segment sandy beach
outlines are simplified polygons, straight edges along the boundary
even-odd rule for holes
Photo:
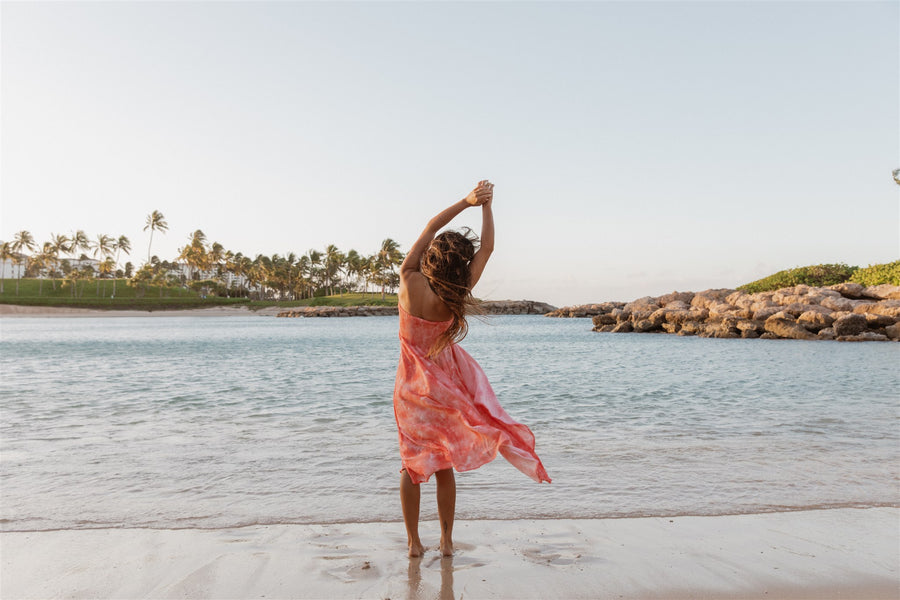
[[[186,316],[199,317],[210,316],[214,317],[229,316],[274,316],[285,309],[278,307],[268,307],[253,311],[245,306],[224,306],[192,309],[147,311],[139,310],[113,310],[64,307],[43,307],[0,304],[0,317],[7,318],[23,318],[38,317],[42,318],[113,317],[179,317]]]
[[[216,530],[101,529],[1,533],[0,540],[2,598],[369,598],[392,599],[567,598],[683,599],[692,598],[878,599],[899,598],[900,510],[893,508],[823,510],[735,516],[521,521],[461,521],[455,531],[457,554],[443,560],[432,546],[422,560],[405,558],[405,536],[401,523],[359,523],[316,525],[275,525]],[[423,541],[437,542],[437,523],[422,523]]]

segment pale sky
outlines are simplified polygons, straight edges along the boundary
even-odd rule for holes
[[[900,258],[900,189],[890,177],[900,158],[900,2],[196,2],[1,3],[0,8],[0,240],[26,228],[41,242],[76,229],[131,238],[135,263],[146,260],[145,217],[153,210],[164,212],[171,230],[154,238],[153,253],[171,260],[195,228],[234,251],[253,256],[336,246],[370,254],[389,236],[407,250],[429,218],[464,195],[482,177],[495,182],[496,250],[475,295],[492,299],[535,299],[561,305],[739,285],[784,268],[827,262],[867,265]],[[471,209],[453,223],[480,228],[480,211]]]

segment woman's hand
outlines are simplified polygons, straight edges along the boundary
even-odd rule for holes
[[[470,206],[479,206],[489,204],[492,200],[493,188],[494,186],[487,180],[481,180],[478,184],[468,195],[465,200]]]

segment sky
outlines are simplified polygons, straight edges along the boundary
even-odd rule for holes
[[[496,250],[474,294],[484,299],[538,299],[558,306],[739,285],[789,267],[837,262],[866,266],[900,258],[900,189],[890,175],[900,164],[900,1],[887,2],[512,2],[3,2],[0,6],[0,240],[26,229],[40,242],[76,230],[131,238],[134,263],[146,261],[149,232],[142,231],[147,215],[161,210],[171,228],[154,236],[152,253],[171,260],[196,228],[228,249],[246,254],[301,253],[331,244],[371,255],[388,236],[407,250],[430,218],[463,196],[482,178],[495,182]],[[465,211],[451,225],[480,229],[480,208]]]

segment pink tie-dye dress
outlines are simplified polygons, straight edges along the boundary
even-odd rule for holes
[[[414,484],[426,481],[437,471],[453,467],[458,471],[473,470],[493,460],[499,452],[514,466],[537,482],[551,481],[535,451],[535,438],[529,428],[511,419],[500,405],[483,371],[473,358],[456,344],[450,344],[438,355],[432,358],[425,357],[433,343],[449,325],[450,321],[436,322],[414,317],[401,307],[399,311],[401,352],[393,397],[402,463]]]

